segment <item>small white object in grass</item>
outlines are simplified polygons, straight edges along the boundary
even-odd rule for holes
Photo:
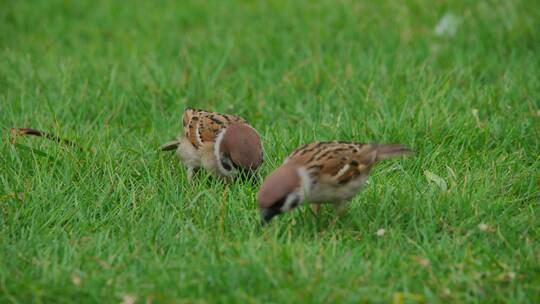
[[[454,36],[456,33],[459,25],[461,21],[460,18],[451,13],[446,12],[440,20],[438,24],[436,25],[435,30],[436,35],[441,36]]]
[[[482,223],[478,225],[478,227],[481,231],[488,232],[486,231],[491,231],[491,227],[488,225],[484,223]]]
[[[383,228],[379,228],[381,229],[377,230],[376,235],[380,237],[384,236],[385,234],[385,229]]]

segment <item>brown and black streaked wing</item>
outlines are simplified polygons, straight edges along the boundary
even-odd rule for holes
[[[184,131],[185,135],[197,150],[204,142],[214,142],[220,131],[230,125],[236,123],[246,123],[246,121],[238,116],[200,110],[189,108],[184,112],[183,119]]]
[[[288,159],[298,161],[304,164],[313,179],[323,178],[328,181],[329,180],[341,185],[346,184],[370,168],[375,162],[376,151],[372,145],[352,142],[335,142],[318,142],[302,146],[293,152]]]

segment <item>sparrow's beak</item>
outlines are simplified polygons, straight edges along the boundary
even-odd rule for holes
[[[263,226],[269,223],[271,219],[280,213],[280,211],[275,209],[267,208],[262,208],[260,212],[261,212],[261,223]]]

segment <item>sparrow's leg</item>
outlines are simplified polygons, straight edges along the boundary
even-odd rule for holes
[[[321,207],[321,204],[311,204],[310,206],[311,210],[314,215],[318,215],[319,212]]]
[[[194,172],[194,168],[192,167],[187,167],[187,177],[188,181],[192,181],[193,176]]]
[[[338,202],[334,204],[333,205],[335,212],[335,216],[330,225],[335,225],[336,223],[344,212],[346,207],[348,203],[348,201],[341,201],[343,202]]]
[[[194,173],[194,169],[200,167],[200,155],[196,149],[187,138],[183,137],[178,140],[179,144],[176,152],[177,156],[182,162],[187,169],[187,177],[189,181],[191,181]]]
[[[348,205],[348,201],[341,201],[343,202],[339,202],[333,205],[335,210],[336,215],[340,216],[344,211],[347,205]]]

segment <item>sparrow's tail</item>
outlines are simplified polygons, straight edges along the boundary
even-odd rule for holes
[[[169,151],[177,149],[180,143],[180,142],[176,140],[164,144],[160,146],[160,151]]]
[[[377,161],[383,160],[387,159],[404,155],[409,155],[413,153],[413,152],[408,146],[401,144],[376,144],[377,154]]]

